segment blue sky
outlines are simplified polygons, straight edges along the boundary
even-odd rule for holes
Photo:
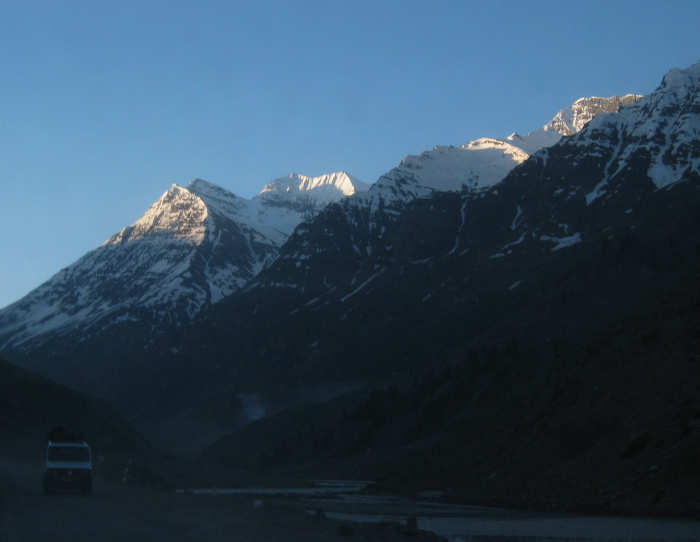
[[[513,132],[526,133],[541,126],[579,97],[652,92],[670,68],[690,66],[700,60],[700,2],[693,1],[407,1],[351,1],[77,0],[21,1],[0,0],[0,53],[2,121],[0,131],[0,308],[19,298],[135,220],[173,184],[186,185],[198,176],[250,199],[269,181],[292,172],[313,176],[344,170],[371,184],[408,154],[417,154],[438,145],[459,145],[483,136],[504,137]]]

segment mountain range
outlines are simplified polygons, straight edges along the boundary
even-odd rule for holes
[[[244,286],[277,256],[278,251],[299,223],[310,221],[329,204],[355,194],[352,203],[360,209],[369,209],[378,223],[392,218],[408,201],[442,190],[460,190],[464,185],[473,190],[496,183],[533,152],[558,141],[562,136],[574,133],[597,113],[618,110],[621,105],[634,102],[640,97],[631,95],[623,97],[582,99],[560,113],[546,126],[523,137],[515,134],[504,140],[484,138],[460,147],[438,147],[419,156],[410,156],[371,187],[344,172],[312,178],[294,174],[269,182],[253,200],[246,200],[198,178],[185,188],[173,185],[138,221],[120,231],[100,246],[0,313],[1,347],[30,351],[38,345],[78,331],[81,342],[96,340],[91,337],[123,328],[139,349],[167,329],[187,323],[194,315]]]
[[[460,147],[440,147],[406,159],[368,188],[345,173],[313,179],[294,175],[271,183],[250,203],[204,181],[172,188],[135,223],[18,302],[0,311],[0,352],[7,359],[108,399],[155,443],[190,453],[224,437],[205,452],[210,458],[255,468],[323,463],[352,476],[365,472],[393,484],[448,487],[465,499],[492,497],[500,503],[655,510],[689,513],[696,496],[699,405],[697,396],[700,313],[698,224],[700,220],[700,66],[670,70],[657,90],[646,96],[581,99],[540,130],[499,140],[484,138]]]
[[[110,393],[115,377],[130,356],[141,356],[142,351],[165,337],[175,335],[198,314],[242,288],[254,288],[253,279],[274,260],[277,278],[289,272],[309,291],[312,283],[298,276],[300,272],[322,273],[316,285],[319,293],[354,274],[410,201],[442,191],[481,191],[499,182],[508,172],[537,151],[581,129],[595,114],[618,111],[621,106],[635,102],[640,96],[630,95],[620,98],[584,98],[557,114],[549,124],[524,136],[514,134],[505,139],[483,138],[459,147],[437,147],[418,156],[409,156],[370,187],[345,172],[313,178],[293,174],[268,183],[256,197],[249,201],[198,178],[185,188],[174,185],[137,220],[13,305],[0,311],[0,349],[7,357],[69,385],[120,400],[123,383]],[[335,224],[327,225],[326,240],[308,239],[291,244],[294,254],[282,248],[297,226],[296,240],[318,230],[306,226],[332,203],[346,202],[341,217],[348,234],[341,235]],[[314,250],[306,250],[305,243],[314,244]],[[335,246],[342,240],[347,247]]]

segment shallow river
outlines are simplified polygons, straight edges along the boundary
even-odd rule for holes
[[[361,493],[369,482],[355,481],[312,481],[309,487],[289,488],[251,488],[186,490],[195,495],[247,495],[261,499],[282,498],[298,501],[311,514],[323,513],[327,518],[347,521],[379,523],[389,521],[403,523],[414,522],[419,529],[436,533],[453,542],[470,542],[475,537],[509,537],[529,539],[548,539],[618,541],[700,541],[700,521],[646,518],[548,515],[538,515],[502,509],[442,504],[428,499],[416,501],[394,497],[380,497]]]

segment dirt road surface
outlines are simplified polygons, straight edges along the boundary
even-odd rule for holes
[[[96,476],[92,496],[75,493],[58,493],[44,495],[41,488],[42,465],[24,464],[0,459],[0,487],[3,491],[0,512],[0,542],[125,542],[181,542],[200,541],[258,542],[262,541],[321,542],[340,540],[381,541],[405,540],[408,534],[411,540],[436,542],[442,538],[394,524],[375,525],[333,521],[307,513],[302,507],[289,506],[248,496],[234,497],[196,496],[108,482]]]
[[[0,542],[124,542],[188,542],[193,541],[216,542],[326,542],[335,541],[394,542],[411,540],[417,542],[492,542],[625,541],[664,542],[700,541],[700,521],[656,520],[645,518],[595,518],[533,515],[514,511],[408,501],[403,499],[353,494],[335,497],[324,494],[311,497],[303,492],[278,494],[276,490],[188,491],[177,492],[160,490],[110,481],[96,474],[93,494],[69,493],[43,494],[41,487],[42,465],[0,458]]]

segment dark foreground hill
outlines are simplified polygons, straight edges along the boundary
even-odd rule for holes
[[[59,426],[81,431],[91,445],[96,458],[100,456],[140,457],[149,452],[151,448],[144,439],[107,404],[52,382],[37,374],[0,360],[0,433],[2,437],[2,454],[21,455],[28,459],[34,456],[40,465],[45,449],[46,436],[51,428]]]

